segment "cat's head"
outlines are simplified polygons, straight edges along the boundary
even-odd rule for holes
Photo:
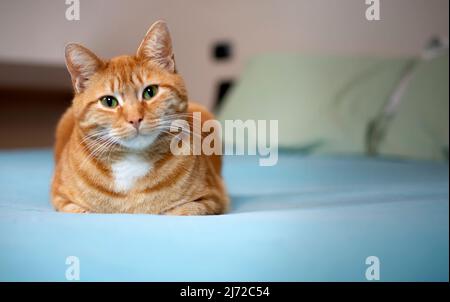
[[[93,52],[78,44],[71,43],[67,45],[65,50],[66,64],[72,79],[75,95],[73,106],[77,125],[85,137],[100,138],[130,149],[143,149],[149,146],[165,131],[170,128],[170,121],[178,117],[183,117],[187,107],[187,96],[185,86],[181,77],[177,74],[170,35],[165,22],[159,21],[151,26],[134,56],[121,56],[108,60],[103,60],[96,56]]]

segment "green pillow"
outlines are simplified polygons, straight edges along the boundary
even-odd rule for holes
[[[437,160],[448,159],[449,129],[449,58],[448,53],[431,61],[421,62],[418,66],[414,75],[410,82],[406,91],[401,100],[397,113],[389,125],[384,140],[380,143],[379,154],[383,155],[398,156],[421,159],[432,159]]]
[[[239,82],[227,97],[219,114],[219,120],[271,120],[275,119],[279,121],[279,134],[278,141],[281,148],[310,151],[316,153],[364,153],[367,125],[381,110],[401,74],[409,59],[403,58],[350,57],[338,56],[313,56],[294,54],[272,54],[255,57],[248,63]]]

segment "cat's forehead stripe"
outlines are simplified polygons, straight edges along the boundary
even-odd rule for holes
[[[114,92],[118,92],[120,88],[119,85],[119,79],[118,77],[114,77],[113,84],[113,90]]]
[[[112,77],[110,85],[111,85],[111,90],[115,92],[121,91],[126,89],[129,87],[134,86],[134,88],[138,88],[144,84],[145,73],[143,76],[142,70],[131,70],[130,68],[126,68],[121,70],[117,70],[114,76]]]
[[[138,76],[139,75],[133,72],[132,75],[132,81],[135,86],[137,86],[141,84],[142,84],[142,83],[139,78]]]

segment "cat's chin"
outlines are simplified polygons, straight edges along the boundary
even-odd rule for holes
[[[159,134],[160,133],[153,133],[155,134],[142,135],[142,134],[129,139],[121,139],[119,142],[121,145],[129,149],[138,151],[141,150],[145,149],[149,147],[154,143],[157,138]]]

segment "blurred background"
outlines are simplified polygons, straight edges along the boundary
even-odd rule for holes
[[[187,1],[175,0],[80,0],[80,20],[68,21],[65,16],[68,6],[64,0],[0,0],[0,149],[52,146],[54,129],[59,116],[70,103],[72,95],[71,83],[64,65],[64,45],[69,42],[80,42],[104,58],[134,53],[150,25],[158,19],[166,19],[172,35],[178,69],[186,81],[190,98],[220,113],[220,118],[280,118],[280,143],[287,148],[315,148],[320,152],[368,152],[366,132],[384,110],[389,98],[408,71],[422,69],[422,81],[411,86],[422,85],[419,91],[408,92],[416,103],[429,106],[425,122],[416,119],[425,111],[419,106],[403,110],[407,116],[393,126],[398,133],[386,141],[387,154],[404,155],[414,148],[413,157],[437,159],[448,158],[448,52],[430,66],[416,65],[424,48],[433,38],[448,42],[449,20],[449,2],[445,0],[380,0],[380,20],[370,21],[365,18],[368,6],[364,0],[232,0],[222,1],[200,0]],[[423,138],[412,137],[407,133],[418,133],[414,128],[419,125],[423,130],[427,147],[423,150]],[[439,125],[428,126],[428,120],[439,120]],[[404,140],[401,146],[396,145],[397,134]]]

